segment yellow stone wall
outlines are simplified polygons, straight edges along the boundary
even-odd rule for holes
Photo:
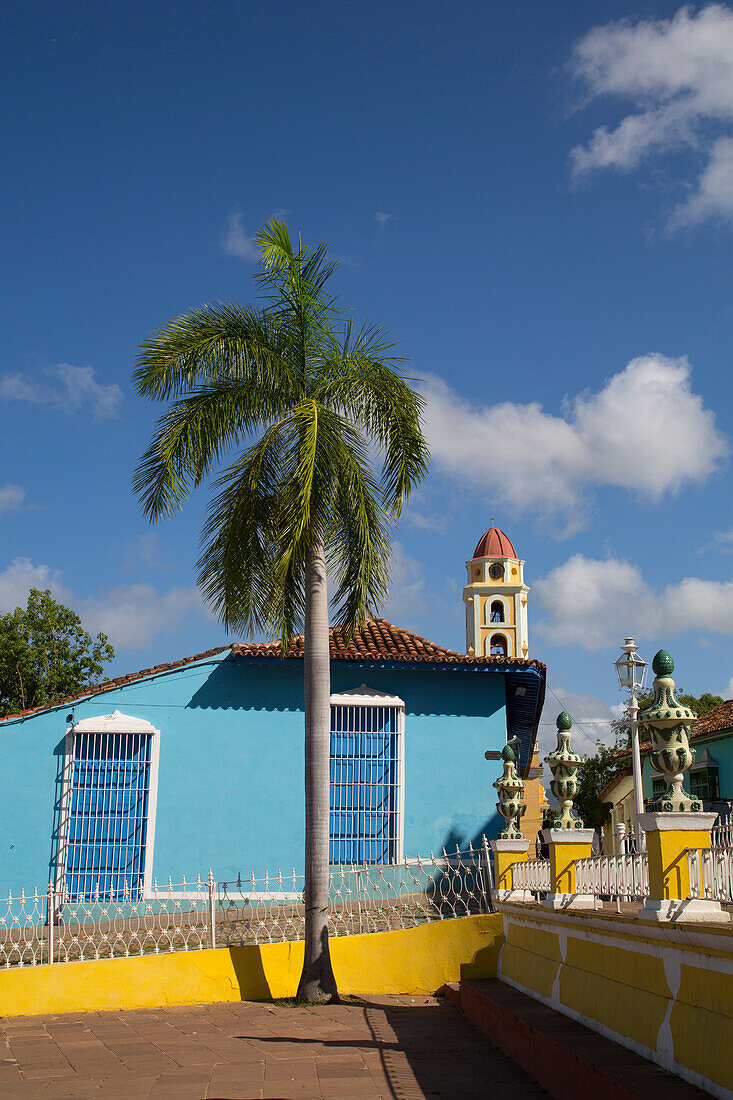
[[[531,779],[526,779],[524,798],[526,809],[520,824],[522,833],[531,843],[529,855],[530,859],[535,858],[535,851],[534,847],[538,833],[542,826],[544,815],[548,805],[546,794],[542,781],[542,777]],[[534,769],[540,767],[538,749],[535,747],[529,768]]]
[[[638,1052],[719,1097],[729,1097],[733,1088],[733,930],[692,925],[655,928],[631,918],[580,912],[571,914],[543,911],[539,906],[498,904],[504,919],[505,943],[500,952],[499,978]]]
[[[227,1001],[276,999],[295,996],[303,960],[303,942],[293,942],[144,956],[129,958],[25,967],[0,971],[0,1017],[113,1009],[130,1009]],[[399,931],[333,938],[329,941],[334,971],[341,994],[434,994],[446,983],[465,977],[494,977],[503,934],[501,917],[493,914],[435,922]]]

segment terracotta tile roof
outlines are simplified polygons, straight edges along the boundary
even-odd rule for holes
[[[347,644],[342,631],[336,627],[330,629],[330,656],[332,660],[356,661],[361,660],[383,660],[427,663],[458,664],[480,667],[515,665],[521,667],[534,667],[544,672],[546,666],[537,660],[526,658],[482,657],[468,656],[435,644],[410,631],[396,626],[381,617],[368,620],[357,629],[351,641]],[[280,641],[273,641],[268,643],[234,644],[232,650],[233,655],[239,657],[280,657]],[[303,634],[294,636],[287,658],[302,658],[304,651]]]
[[[130,683],[161,673],[167,672],[219,654],[231,648],[228,644],[208,650],[180,660],[156,665],[136,672],[113,678],[88,688],[72,696],[64,697],[51,703],[47,703],[37,707],[25,709],[0,719],[0,725],[6,720],[30,716],[43,711],[65,706],[86,698],[111,691]]]
[[[705,736],[710,736],[718,732],[733,731],[733,698],[722,703],[691,723],[691,740]],[[640,751],[645,754],[651,750],[651,742],[647,740],[640,744]]]
[[[407,630],[397,627],[382,618],[368,620],[356,631],[350,643],[346,643],[340,628],[330,628],[330,654],[332,660],[379,660],[466,665],[483,668],[507,665],[538,669],[544,674],[546,666],[537,660],[527,658],[471,657],[437,645]],[[42,711],[65,706],[86,698],[111,691],[144,678],[171,671],[230,650],[234,657],[265,657],[280,658],[280,641],[276,640],[265,643],[235,643],[214,648],[177,661],[169,662],[111,679],[73,695],[42,706],[26,709],[0,719],[0,723],[12,719],[27,717]],[[303,634],[294,636],[287,658],[302,659],[304,652]]]
[[[694,738],[719,732],[733,730],[733,699],[723,702],[695,721],[692,726],[691,736]]]

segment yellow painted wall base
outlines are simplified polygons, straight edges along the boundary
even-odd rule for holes
[[[550,842],[549,846],[550,868],[550,876],[553,892],[560,894],[575,894],[575,861],[590,857],[591,853],[590,843],[581,843],[569,840],[560,842]],[[574,834],[568,829],[570,838]]]
[[[650,897],[657,899],[685,899],[691,896],[689,879],[687,849],[710,848],[710,832],[703,830],[670,830],[662,831],[650,830],[646,834],[649,868],[649,881]]]
[[[244,1000],[268,1000],[295,996],[303,959],[302,941],[146,956],[133,958],[57,964],[0,971],[0,1017],[113,1009],[129,1009]],[[493,914],[442,921],[404,930],[330,939],[332,963],[341,994],[434,994],[448,981],[495,976],[503,935],[501,917]]]
[[[526,862],[528,858],[528,852],[510,852],[494,850],[494,869],[495,887],[499,890],[512,890],[514,885],[513,876],[514,864]]]
[[[636,919],[593,914],[551,914],[537,906],[499,905],[504,914],[506,939],[500,955],[499,978],[647,1057],[719,1097],[733,1096],[733,933],[724,928],[693,926],[653,930]]]

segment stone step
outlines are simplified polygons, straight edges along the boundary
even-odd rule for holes
[[[662,1095],[667,1100],[704,1100],[708,1094],[627,1048],[496,979],[450,983],[445,986],[445,997],[463,1012],[471,1022],[553,1097],[563,1100],[647,1100]]]

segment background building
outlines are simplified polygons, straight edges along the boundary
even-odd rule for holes
[[[79,697],[0,721],[4,765],[0,777],[0,889],[16,893],[53,882],[71,898],[146,895],[153,881],[190,879],[212,868],[219,882],[255,872],[301,871],[304,845],[303,717],[303,639],[299,635],[283,660],[278,642],[228,646],[113,680]],[[545,667],[536,660],[513,657],[471,657],[437,646],[380,618],[366,622],[348,645],[338,630],[331,630],[332,724],[331,749],[331,857],[333,864],[386,864],[495,836],[500,826],[492,786],[496,773],[483,759],[486,749],[500,751],[510,733],[518,738],[520,766],[526,771],[533,752],[544,695]]]

